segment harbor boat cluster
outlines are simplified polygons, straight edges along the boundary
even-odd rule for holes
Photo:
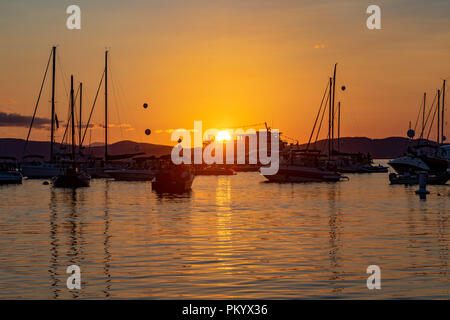
[[[446,184],[450,177],[449,162],[450,164],[450,145],[445,143],[446,138],[444,134],[445,116],[445,98],[446,80],[443,80],[442,90],[437,90],[434,102],[427,111],[426,98],[425,92],[414,129],[410,126],[407,134],[410,139],[410,143],[407,152],[404,156],[392,160],[388,163],[396,172],[389,175],[390,184],[399,184],[410,185],[419,183],[420,174],[424,172],[426,179],[426,183],[441,185]],[[418,120],[422,115],[422,122],[419,139],[414,140],[418,126]],[[437,133],[435,142],[429,140],[429,136],[433,128]]]
[[[30,179],[51,179],[54,188],[66,188],[89,187],[92,178],[106,178],[121,181],[150,181],[153,189],[159,192],[185,192],[191,190],[195,176],[214,175],[234,175],[238,172],[257,172],[264,166],[258,158],[257,162],[236,165],[220,164],[191,164],[174,165],[169,155],[158,157],[150,156],[143,152],[123,154],[110,154],[108,143],[108,51],[105,52],[104,68],[95,98],[86,123],[82,123],[82,111],[83,85],[81,81],[76,89],[73,74],[70,78],[70,90],[69,115],[63,139],[58,151],[55,147],[55,131],[59,126],[55,110],[56,47],[52,47],[47,68],[51,67],[51,108],[50,159],[46,160],[43,155],[27,153],[27,145],[33,125],[34,115],[29,129],[21,162],[11,157],[0,157],[0,184],[21,183],[23,177]],[[360,152],[344,152],[341,148],[341,114],[342,104],[336,91],[343,93],[346,89],[345,85],[337,85],[337,64],[328,80],[307,144],[300,146],[298,142],[287,142],[294,139],[279,134],[279,169],[275,175],[262,174],[270,182],[282,183],[303,182],[336,182],[349,180],[346,174],[387,173],[388,167],[375,165],[371,155]],[[420,173],[426,173],[427,184],[445,184],[449,179],[450,145],[444,143],[445,80],[441,91],[437,91],[437,103],[426,111],[425,96],[420,112],[423,118],[420,139],[413,140],[416,128],[408,130],[410,145],[406,154],[388,163],[395,172],[389,174],[390,184],[418,184]],[[103,85],[104,99],[104,153],[102,157],[92,155],[84,143],[98,95]],[[318,138],[323,126],[328,126],[326,143],[318,144]],[[434,123],[437,129],[437,141],[433,144],[427,139]],[[264,122],[267,138],[267,147],[271,144],[271,128]],[[246,145],[246,160],[250,158],[249,154],[258,152]],[[36,116],[42,85],[34,112]],[[246,139],[246,137],[232,137],[236,145],[238,139]],[[437,118],[428,119],[433,111]],[[44,84],[48,70],[46,70],[42,84]],[[203,149],[211,142],[203,144]],[[78,112],[79,123],[76,122]],[[258,144],[261,137],[257,136]],[[224,160],[226,150],[224,145]]]

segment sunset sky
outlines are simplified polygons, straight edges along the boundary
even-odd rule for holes
[[[450,0],[345,1],[289,0],[191,0],[187,1],[111,0],[80,1],[42,0],[0,1],[0,113],[31,116],[52,45],[57,45],[60,64],[57,71],[57,114],[61,121],[67,118],[68,103],[64,87],[69,85],[70,73],[84,85],[85,118],[90,108],[103,70],[105,48],[109,48],[112,74],[109,81],[110,95],[111,142],[122,140],[170,144],[170,130],[180,128],[192,129],[194,120],[203,120],[203,129],[212,128],[222,129],[267,121],[273,127],[303,142],[308,139],[323,93],[334,64],[338,63],[337,86],[346,85],[347,91],[339,93],[336,101],[342,101],[342,135],[381,138],[392,136],[405,136],[409,121],[415,121],[424,90],[432,98],[444,79],[450,77]],[[381,6],[382,30],[368,30],[366,26],[366,9],[371,3]],[[66,7],[75,3],[81,7],[81,30],[67,30],[66,25]],[[99,97],[94,114],[94,123],[99,125],[92,130],[92,141],[103,141],[103,96]],[[0,123],[0,137],[26,138],[27,127]],[[50,83],[48,81],[36,116],[50,118]],[[44,126],[31,132],[31,140],[48,140],[49,132]],[[60,141],[63,131],[60,127],[56,140]],[[148,137],[144,132],[148,127],[153,133]],[[148,110],[142,107],[143,102],[150,104]]]

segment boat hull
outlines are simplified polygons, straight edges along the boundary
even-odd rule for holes
[[[278,173],[274,175],[265,175],[263,176],[271,182],[335,182],[339,181],[344,177],[339,174],[335,172],[313,167],[287,166],[280,166]]]
[[[132,170],[125,169],[121,170],[109,170],[105,171],[105,173],[116,180],[121,181],[151,181],[153,180],[155,176],[155,172],[150,170]]]
[[[111,178],[111,176],[105,171],[108,171],[112,169],[107,169],[103,167],[88,167],[87,169],[87,173],[92,177],[90,178],[96,179],[107,178]]]
[[[21,169],[23,176],[27,177],[30,179],[46,179],[54,177],[62,174],[64,170],[60,167],[49,164],[47,165],[25,165],[21,166]]]
[[[195,175],[212,175],[216,176],[221,175],[234,175],[236,174],[234,170],[230,169],[217,169],[214,168],[210,169],[199,169],[195,170]]]
[[[193,173],[189,170],[179,172],[175,171],[168,170],[164,170],[157,173],[154,180],[152,183],[152,190],[161,193],[184,193],[190,191],[195,177]]]
[[[13,184],[21,184],[22,182],[22,174],[18,172],[1,172],[0,175],[0,185]]]
[[[392,173],[389,175],[390,185],[415,185],[419,184],[419,174],[413,175],[404,175]],[[450,178],[450,173],[446,172],[444,173],[427,175],[426,183],[432,185],[445,185]]]
[[[57,188],[70,188],[89,187],[90,185],[90,176],[86,174],[82,173],[78,173],[74,174],[66,174],[57,176],[53,178],[53,186]]]
[[[408,156],[406,156],[389,161],[388,163],[396,172],[400,174],[404,174],[409,172],[426,171],[428,172],[430,169],[428,165],[421,160],[421,159]]]

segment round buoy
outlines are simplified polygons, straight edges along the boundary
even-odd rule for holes
[[[145,132],[146,135],[150,135],[151,134],[151,130],[150,129],[146,129]]]
[[[44,181],[43,184],[44,185],[49,185],[49,182],[48,181]]]
[[[181,143],[182,142],[182,138],[179,138],[178,141],[178,143]]]
[[[341,89],[343,91],[347,90],[346,89],[346,86],[342,86]]]
[[[410,128],[407,132],[407,136],[412,139],[412,137],[413,139],[415,135],[415,131],[411,129]]]
[[[148,104],[146,103],[143,104],[144,109],[147,109],[148,108]]]

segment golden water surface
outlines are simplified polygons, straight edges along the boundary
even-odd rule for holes
[[[389,186],[387,174],[349,175],[351,181],[338,183],[286,184],[264,183],[265,179],[257,173],[240,173],[235,176],[196,176],[191,193],[180,196],[159,195],[151,191],[151,184],[143,182],[119,182],[101,179],[93,180],[90,188],[73,190],[55,189],[39,180],[24,180],[23,185],[0,187],[0,298],[123,298],[174,299],[285,298],[450,298],[449,264],[450,226],[450,190],[448,186],[428,186],[431,193],[427,201],[420,201],[414,193],[417,187]],[[66,268],[73,263],[81,268],[82,286],[80,290],[68,290]],[[381,268],[381,290],[368,290],[366,268],[373,263]]]

